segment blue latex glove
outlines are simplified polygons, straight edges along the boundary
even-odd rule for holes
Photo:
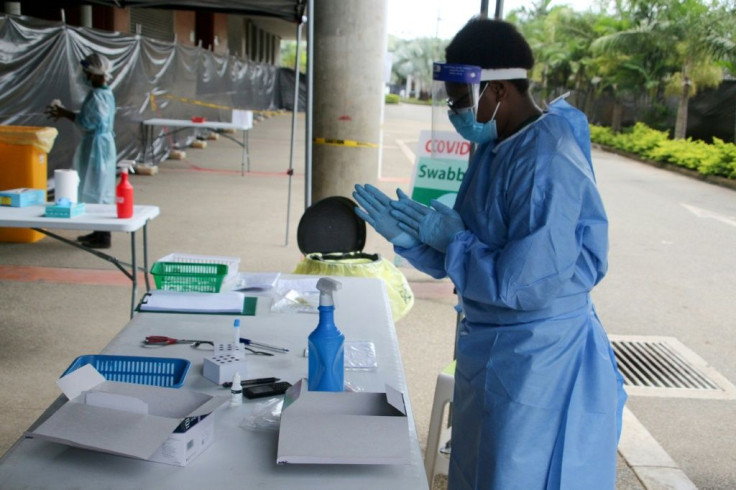
[[[466,228],[459,214],[451,208],[436,200],[430,201],[431,207],[426,206],[414,201],[398,189],[399,200],[390,202],[392,208],[391,215],[398,220],[398,227],[411,235],[416,237],[422,242],[439,251],[444,253],[456,234],[465,230]]]
[[[355,210],[356,214],[369,224],[380,234],[390,242],[395,245],[404,248],[411,248],[420,244],[418,238],[412,236],[399,228],[397,220],[391,216],[391,199],[381,191],[367,183],[365,186],[356,185],[353,196],[363,209],[356,207]]]

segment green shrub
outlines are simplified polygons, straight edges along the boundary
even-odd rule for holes
[[[385,103],[388,104],[399,104],[400,100],[400,98],[398,94],[397,94],[390,93],[385,95]]]
[[[625,133],[624,144],[623,150],[636,154],[645,155],[648,151],[657,147],[663,142],[668,140],[669,136],[668,132],[655,130],[648,127],[643,123],[637,122],[632,128]]]
[[[713,140],[713,146],[717,148],[721,154],[721,164],[724,171],[723,175],[729,178],[736,178],[736,144],[724,142],[724,141],[714,137]]]
[[[698,170],[701,173],[705,173],[700,169],[709,169],[715,166],[720,158],[720,153],[709,145],[701,141],[694,141],[689,138],[662,141],[658,146],[647,151],[644,156],[653,160],[658,161],[672,163],[686,168]]]
[[[590,125],[591,141],[608,147],[625,151],[653,161],[668,163],[690,169],[696,170],[703,175],[712,175],[730,178],[736,178],[736,145],[719,139],[715,137],[712,145],[699,140],[685,139],[669,139],[669,131],[661,131],[650,128],[639,122],[627,130],[617,134],[609,128],[600,126]]]
[[[591,123],[590,128],[591,140],[592,142],[606,146],[612,147],[615,145],[613,144],[615,135],[611,129],[607,127],[592,125]]]

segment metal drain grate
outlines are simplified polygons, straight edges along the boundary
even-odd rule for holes
[[[725,399],[736,399],[736,387],[711,367],[701,358],[673,337],[635,336],[619,336],[611,335],[610,338],[619,369],[624,378],[626,391],[631,395],[670,397]]]

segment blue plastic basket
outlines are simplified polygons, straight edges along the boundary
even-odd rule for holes
[[[67,368],[62,377],[89,363],[108,380],[113,381],[176,388],[181,387],[191,365],[190,360],[177,358],[164,358],[133,356],[105,355],[84,355],[79,357]]]

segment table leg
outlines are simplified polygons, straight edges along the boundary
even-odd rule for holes
[[[130,317],[132,318],[134,315],[137,296],[137,271],[138,273],[137,265],[136,248],[135,237],[135,230],[131,234],[131,252],[132,272],[131,277],[132,285],[131,302],[131,306]]]
[[[250,172],[250,161],[249,140],[249,130],[245,130],[247,131],[244,131],[244,147],[246,152],[247,164],[247,171]]]
[[[148,255],[147,232],[147,221],[143,228],[143,248],[144,270],[145,268],[144,274],[146,286],[146,292],[150,291],[150,283],[149,268]]]
[[[245,171],[246,157],[247,152],[246,143],[246,131],[243,131],[243,142],[241,146],[242,146],[241,167],[241,176],[243,176]]]

